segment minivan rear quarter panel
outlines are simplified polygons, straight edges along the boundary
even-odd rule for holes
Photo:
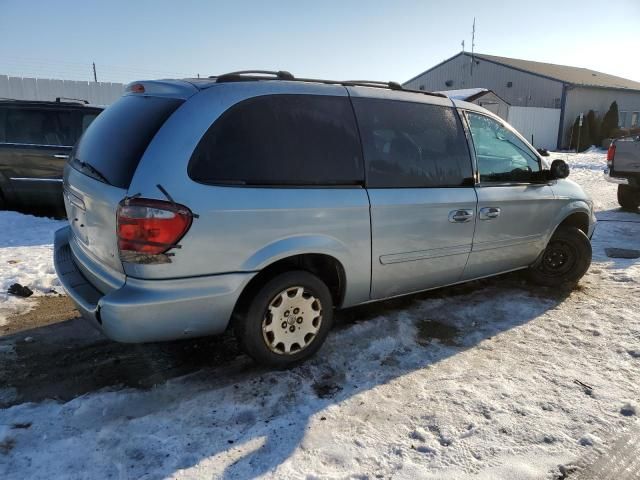
[[[204,134],[221,114],[240,101],[259,95],[292,94],[347,96],[347,90],[341,86],[314,85],[297,82],[265,82],[251,84],[235,83],[217,84],[197,94],[181,105],[160,129],[142,157],[129,189],[129,195],[139,194],[146,198],[165,199],[157,185],[161,185],[175,201],[188,207],[198,216],[174,253],[171,264],[162,265],[124,264],[126,274],[137,278],[156,279],[211,275],[234,272],[255,272],[282,258],[300,253],[314,253],[330,255],[341,263],[347,275],[343,306],[369,300],[371,255],[369,205],[366,190],[360,186],[288,188],[203,185],[192,180],[187,173],[191,156]]]

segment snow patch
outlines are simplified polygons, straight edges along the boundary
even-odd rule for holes
[[[68,223],[64,221],[22,214],[10,211],[0,211],[0,326],[5,324],[8,316],[28,311],[33,305],[33,300],[14,296],[7,293],[9,286],[15,283],[30,287],[34,292],[34,296],[46,294],[55,288],[60,294],[62,291],[53,266],[53,236],[55,231]]]

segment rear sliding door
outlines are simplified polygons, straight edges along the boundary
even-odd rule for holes
[[[372,248],[372,298],[377,299],[454,283],[460,280],[471,249],[475,224],[476,196],[473,186],[472,165],[464,131],[456,111],[449,106],[410,102],[378,98],[361,98],[352,98],[361,133],[367,176],[366,180],[371,206]]]

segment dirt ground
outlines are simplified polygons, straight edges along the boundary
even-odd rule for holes
[[[35,303],[35,308],[23,314],[9,317],[7,324],[0,326],[0,337],[33,329],[75,318],[78,314],[69,298],[60,294],[59,296],[51,296],[37,297],[26,300]]]
[[[27,299],[36,304],[29,312],[11,317],[8,323],[0,328],[0,383],[8,386],[13,394],[9,397],[0,397],[0,408],[27,402],[37,402],[47,399],[66,401],[85,394],[103,389],[126,388],[148,389],[176,377],[190,375],[194,380],[217,377],[222,367],[229,379],[255,376],[261,369],[240,353],[231,334],[198,339],[151,344],[125,344],[112,342],[80,316],[67,296],[56,295]],[[639,445],[637,427],[624,432],[612,432],[612,447],[583,458],[559,477],[592,480],[596,478],[636,478],[624,476],[624,468],[637,469]],[[468,294],[488,283],[510,286],[522,282],[520,275],[512,274],[500,278],[480,281],[340,312],[336,319],[336,328],[346,328],[354,321],[381,314],[385,311],[405,308],[414,301],[428,297],[444,297]],[[420,341],[427,343],[434,338],[446,344],[456,344],[458,331],[430,320],[419,326]],[[542,296],[562,299],[569,293],[544,289],[539,292]],[[616,472],[616,476],[602,476],[603,472]],[[321,384],[318,394],[322,399],[323,393]],[[581,465],[580,472],[576,471],[577,465]]]
[[[12,388],[13,395],[7,398],[0,397],[0,408],[26,402],[37,402],[47,399],[67,401],[81,395],[105,388],[135,388],[146,389],[183,375],[215,375],[214,370],[221,368],[256,372],[261,369],[240,352],[231,332],[218,336],[170,342],[141,344],[125,344],[111,341],[79,315],[68,297],[55,295],[25,299],[36,304],[29,312],[9,317],[8,323],[0,328],[0,383]],[[516,275],[508,275],[496,280],[486,280],[341,311],[336,316],[334,329],[346,328],[354,322],[378,315],[385,311],[405,308],[419,298],[462,295],[482,287],[488,282],[510,284],[523,281]],[[456,330],[430,321],[421,330],[421,340],[427,342],[432,338],[437,338],[446,343],[455,343]]]
[[[0,398],[0,408],[25,402],[36,402],[46,399],[66,401],[81,395],[108,387],[148,388],[172,378],[205,369],[209,366],[220,366],[236,358],[240,354],[231,335],[173,342],[150,344],[127,344],[112,342],[80,316],[67,296],[45,296],[26,300],[35,303],[34,308],[26,313],[10,317],[8,323],[0,328],[0,383],[12,388],[14,394],[8,398]]]

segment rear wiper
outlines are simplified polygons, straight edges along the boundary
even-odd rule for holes
[[[106,184],[111,185],[111,184],[107,178],[98,170],[92,165],[77,158],[74,158],[74,163],[75,163],[79,164],[81,168],[88,170]]]

